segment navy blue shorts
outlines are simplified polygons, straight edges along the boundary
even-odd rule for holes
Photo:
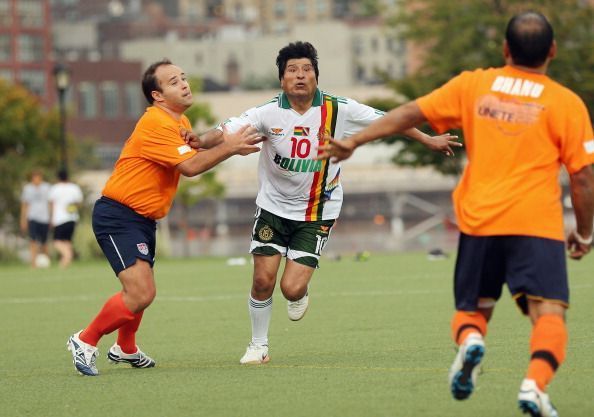
[[[95,204],[92,217],[92,226],[96,239],[114,271],[116,276],[123,270],[135,264],[137,257],[146,261],[153,267],[154,263],[156,242],[156,222],[137,213],[129,207],[106,197],[101,197]]]
[[[67,241],[71,241],[74,233],[76,223],[74,221],[70,221],[54,227],[54,240]]]
[[[38,242],[44,245],[47,241],[48,236],[49,224],[47,223],[43,223],[32,220],[28,220],[28,233],[30,240]]]
[[[527,236],[472,236],[461,233],[456,264],[454,286],[456,309],[464,311],[477,311],[479,298],[498,300],[501,296],[503,284],[507,284],[510,292],[523,313],[527,315],[527,299],[540,299],[553,301],[567,306],[569,302],[569,292],[566,266],[565,245],[563,241]]]

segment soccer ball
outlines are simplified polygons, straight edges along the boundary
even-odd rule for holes
[[[51,264],[50,258],[45,254],[41,253],[37,255],[35,259],[35,263],[36,267],[41,268],[48,268]]]

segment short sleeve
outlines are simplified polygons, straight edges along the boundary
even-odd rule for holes
[[[232,133],[237,132],[241,127],[248,125],[252,126],[262,133],[262,125],[258,107],[254,107],[246,111],[237,117],[232,117],[226,120],[222,124]]]
[[[594,135],[590,118],[586,107],[582,100],[577,96],[572,94],[572,100],[564,107],[564,123],[557,119],[554,123],[555,126],[563,126],[563,130],[559,133],[561,141],[561,159],[567,170],[571,174],[577,172],[585,166],[594,163]],[[559,114],[558,110],[554,110],[554,114]]]
[[[374,108],[351,99],[348,99],[346,104],[347,108],[347,115],[345,119],[344,137],[349,137],[360,131],[377,119],[383,116],[385,112]]]
[[[142,146],[140,154],[143,157],[161,165],[169,167],[175,166],[184,161],[194,156],[197,153],[189,145],[185,144],[180,135],[178,128],[170,124],[156,127],[154,130],[148,132],[143,138]]]
[[[472,76],[471,72],[466,71],[453,78],[445,84],[426,95],[416,100],[423,114],[436,132],[442,133],[448,130],[460,128],[462,124],[463,106],[463,93],[468,86]]]

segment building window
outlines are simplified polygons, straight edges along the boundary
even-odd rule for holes
[[[18,59],[22,62],[38,62],[43,60],[43,51],[44,41],[42,37],[38,36],[24,34],[18,36]]]
[[[277,0],[275,3],[274,11],[275,13],[275,17],[278,18],[284,18],[286,13],[286,7],[284,1],[285,0]]]
[[[279,34],[285,34],[289,31],[289,27],[287,23],[285,22],[277,22],[274,26],[274,33]]]
[[[377,52],[379,47],[379,43],[377,38],[373,37],[371,40],[371,49],[373,52]]]
[[[19,22],[22,27],[42,27],[44,23],[43,21],[44,7],[43,2],[38,0],[21,0],[17,2],[17,13]]]
[[[139,117],[143,109],[142,108],[141,98],[138,83],[134,82],[128,82],[125,86],[125,107],[126,115],[134,118]]]
[[[363,41],[364,40],[359,37],[354,37],[352,40],[352,46],[355,56],[360,56],[363,52],[364,50]]]
[[[111,81],[107,81],[100,84],[102,103],[103,115],[108,118],[113,119],[118,117],[120,113],[119,98],[119,91],[118,86],[115,82]]]
[[[11,59],[11,36],[6,34],[1,34],[0,37],[0,61],[10,61]]]
[[[34,94],[38,96],[42,96],[45,90],[46,82],[46,76],[44,72],[40,70],[20,70],[20,82],[30,91]]]
[[[307,17],[307,5],[305,0],[297,0],[295,3],[295,11],[296,17],[300,18],[304,18]]]
[[[83,118],[89,119],[96,118],[97,114],[97,95],[96,86],[89,82],[81,82],[79,85],[79,105],[80,113]]]
[[[318,16],[325,16],[328,12],[328,5],[326,1],[324,0],[318,0],[316,4],[317,12]]]
[[[0,0],[0,26],[8,27],[12,26],[11,0]]]
[[[14,75],[12,70],[10,69],[4,68],[0,68],[0,79],[7,81],[11,84],[14,80]]]

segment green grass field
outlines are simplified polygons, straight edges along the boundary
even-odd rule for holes
[[[105,355],[115,336],[109,335],[100,342],[99,377],[80,377],[75,371],[65,345],[68,335],[85,326],[119,285],[105,262],[76,264],[68,270],[31,270],[24,266],[0,266],[0,416],[47,417],[87,416],[166,417],[189,416],[230,417],[248,416],[401,417],[495,417],[521,415],[516,408],[516,396],[528,359],[529,324],[505,294],[491,323],[484,368],[477,390],[468,401],[456,402],[450,396],[446,381],[447,371],[455,352],[448,332],[453,309],[452,282],[453,259],[431,262],[422,254],[372,255],[368,262],[324,260],[314,279],[310,292],[310,309],[303,320],[294,324],[286,317],[286,304],[279,291],[275,296],[270,336],[270,363],[264,366],[241,367],[238,361],[251,337],[246,297],[251,283],[251,265],[228,267],[224,259],[160,260],[156,266],[158,297],[146,314],[137,340],[144,351],[157,360],[157,367],[145,370],[109,365]],[[562,417],[594,416],[594,286],[593,281],[594,255],[584,261],[570,263],[572,306],[569,312],[570,344],[567,359],[551,387],[550,394]]]

